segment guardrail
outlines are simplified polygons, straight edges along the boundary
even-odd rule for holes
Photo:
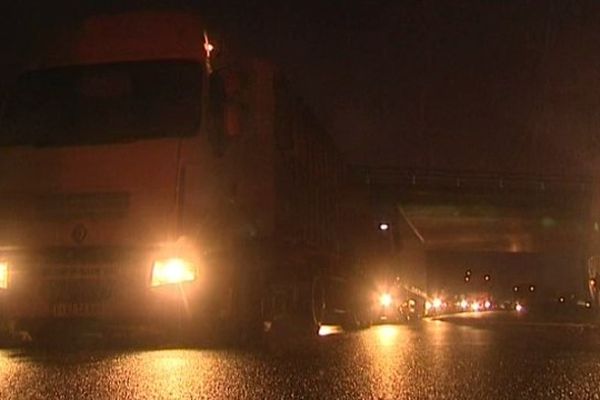
[[[529,191],[540,192],[549,191],[572,192],[591,192],[593,188],[593,178],[586,176],[534,175],[503,173],[483,173],[467,171],[428,170],[416,169],[403,169],[392,167],[381,167],[353,166],[352,168],[366,183],[376,185],[388,185],[419,188],[458,189],[471,189],[507,191]]]

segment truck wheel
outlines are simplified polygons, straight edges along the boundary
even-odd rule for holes
[[[312,279],[311,292],[311,307],[313,323],[318,333],[319,327],[323,324],[324,320],[326,306],[325,297],[325,291],[323,283],[321,277],[316,277]]]
[[[342,321],[342,326],[344,330],[349,331],[355,330],[359,329],[362,325],[360,318],[357,314],[357,313],[352,310],[348,310],[343,316]]]

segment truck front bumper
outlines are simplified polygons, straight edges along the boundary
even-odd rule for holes
[[[103,249],[61,249],[52,251],[15,253],[10,256],[9,284],[7,289],[0,290],[0,315],[3,324],[19,331],[29,331],[34,336],[42,335],[57,326],[110,328],[117,332],[126,327],[160,329],[168,330],[174,327],[197,325],[197,327],[219,318],[226,308],[228,289],[200,269],[194,280],[155,287],[150,285],[152,266],[157,253],[149,249],[125,250]]]

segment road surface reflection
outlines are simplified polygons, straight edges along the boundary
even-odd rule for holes
[[[410,325],[381,325],[361,332],[332,334],[327,336],[270,345],[264,348],[249,350],[172,350],[110,352],[106,351],[0,351],[0,399],[282,399],[292,398],[325,399],[445,399],[583,398],[597,399],[600,385],[600,341],[597,334],[566,333],[559,330],[480,329],[433,321]]]

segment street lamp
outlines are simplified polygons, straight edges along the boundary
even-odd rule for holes
[[[471,269],[467,269],[465,272],[464,278],[464,282],[467,283],[469,283],[471,279],[472,272]]]
[[[390,250],[391,254],[395,254],[396,250],[395,235],[394,229],[391,223],[384,221],[383,221],[378,224],[378,228],[381,232],[383,236],[387,237],[387,238],[389,242]]]
[[[392,296],[388,293],[382,293],[379,299],[381,306],[385,307],[386,308],[390,306],[392,304],[393,300]]]

